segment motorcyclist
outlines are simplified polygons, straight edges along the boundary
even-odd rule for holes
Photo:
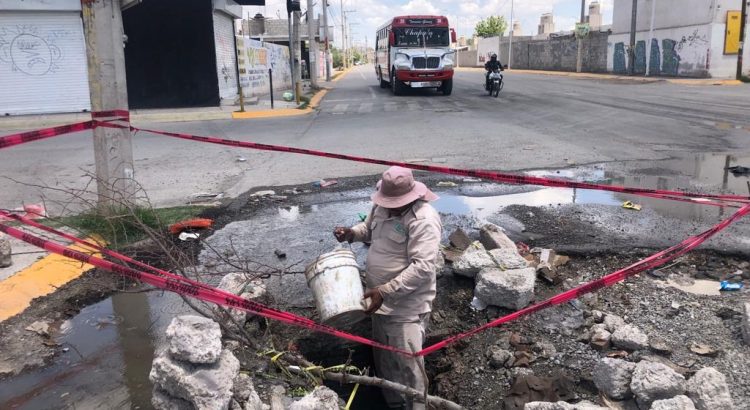
[[[489,77],[490,73],[496,70],[503,71],[504,67],[500,61],[498,61],[497,54],[492,53],[490,60],[485,63],[486,77],[486,81],[485,86],[488,91],[490,86]]]

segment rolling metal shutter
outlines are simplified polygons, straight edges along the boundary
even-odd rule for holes
[[[90,101],[85,46],[82,23],[79,12],[59,11],[0,11],[0,115],[76,112],[90,110]]]
[[[235,36],[232,18],[225,14],[215,11],[213,13],[213,21],[216,55],[217,69],[219,88],[219,94],[222,99],[233,99],[238,95],[237,84],[237,79],[235,45]]]

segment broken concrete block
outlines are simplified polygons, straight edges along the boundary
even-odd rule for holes
[[[289,408],[289,410],[339,410],[340,408],[339,404],[340,398],[333,390],[325,386],[318,386],[311,392],[298,401],[294,402]]]
[[[472,278],[476,277],[477,273],[483,269],[496,266],[496,265],[491,256],[479,242],[473,242],[464,252],[459,259],[454,262],[452,267],[455,274]]]
[[[517,251],[516,244],[509,238],[507,236],[502,228],[489,222],[480,229],[480,241],[487,250],[491,250],[500,248]]]
[[[633,372],[636,366],[634,363],[628,362],[620,359],[604,358],[597,363],[592,372],[592,377],[597,388],[609,397],[618,400],[628,399],[633,396],[630,386]]]
[[[4,237],[0,237],[0,268],[8,267],[12,265],[12,251],[10,241]]]
[[[509,351],[502,348],[498,346],[491,346],[489,353],[490,358],[489,362],[492,367],[497,369],[505,367],[510,367],[509,364],[511,364],[513,360],[513,354]]]
[[[747,345],[750,345],[750,302],[743,303],[742,333],[744,341]]]
[[[639,328],[631,325],[625,325],[620,327],[612,333],[611,338],[612,344],[616,347],[626,350],[632,351],[644,349],[648,348],[648,336],[642,332]]]
[[[505,270],[514,269],[522,269],[528,267],[528,263],[526,259],[521,256],[516,250],[505,248],[499,248],[488,251],[489,253],[498,266]]]
[[[536,275],[534,268],[517,269],[504,271],[498,268],[489,268],[481,270],[477,277],[477,283],[475,289],[475,296],[490,305],[498,306],[516,310],[521,309],[530,304],[534,297],[534,288]]]
[[[571,404],[564,401],[552,402],[532,402],[526,403],[523,409],[526,410],[608,410],[608,408],[600,406],[585,400],[575,404]]]
[[[240,373],[234,380],[232,389],[233,395],[233,399],[237,401],[242,407],[245,410],[268,410],[269,406],[263,403],[255,389],[254,384],[251,377],[244,373]]]
[[[473,242],[464,231],[460,227],[449,236],[449,240],[452,245],[456,248],[460,250],[466,250]]]
[[[620,317],[616,315],[612,314],[605,314],[603,322],[606,325],[609,332],[613,333],[620,327],[625,325],[625,321]]]
[[[166,331],[169,352],[174,359],[196,364],[200,364],[213,363],[217,361],[222,351],[221,336],[221,332],[219,324],[209,319],[203,317],[191,315],[184,315],[173,318]]]
[[[193,410],[193,406],[188,402],[182,399],[173,397],[156,385],[153,390],[151,402],[155,410]]]
[[[600,351],[604,351],[609,349],[611,344],[611,333],[606,329],[606,325],[602,324],[598,324],[591,327],[590,345],[596,350]]]
[[[666,399],[654,401],[650,409],[651,410],[697,410],[694,404],[689,397],[683,395],[679,395],[670,399]]]
[[[211,364],[193,364],[176,360],[165,352],[156,357],[153,362],[149,378],[154,385],[168,394],[169,396],[187,401],[196,409],[228,409],[232,396],[233,382],[239,371],[239,362],[231,352],[224,350],[217,361]]]
[[[661,363],[646,361],[641,361],[636,366],[634,370],[630,387],[636,398],[639,406],[647,408],[652,403],[657,400],[668,399],[685,393],[686,387],[685,378],[666,365]]]
[[[687,381],[687,394],[692,400],[698,410],[721,409],[735,409],[725,377],[721,372],[711,367],[707,367],[698,371]]]

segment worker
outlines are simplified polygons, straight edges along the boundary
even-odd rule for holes
[[[436,272],[440,255],[439,247],[442,234],[442,225],[439,214],[429,203],[439,198],[421,182],[415,181],[411,170],[394,166],[384,172],[371,198],[374,205],[365,221],[351,228],[335,227],[334,234],[338,242],[370,242],[366,267],[366,289],[364,297],[369,303],[365,313],[372,315],[372,333],[375,341],[407,351],[422,350],[433,301],[436,295]],[[410,387],[422,392],[428,384],[422,369],[425,359],[375,348],[374,353],[376,371],[379,377]],[[405,395],[384,389],[383,393],[389,407],[396,409],[418,410],[426,408],[424,404],[408,400]]]

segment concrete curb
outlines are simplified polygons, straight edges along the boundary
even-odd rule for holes
[[[234,112],[231,114],[231,118],[236,119],[257,119],[266,118],[285,117],[306,115],[314,111],[314,110],[319,104],[322,99],[327,93],[329,89],[321,89],[311,98],[310,102],[306,108],[293,108],[268,110],[241,112]]]
[[[734,86],[743,84],[741,81],[728,79],[712,79],[672,78],[656,77],[628,76],[609,74],[585,73],[580,73],[556,71],[516,69],[515,68],[507,71],[513,73],[554,76],[588,79],[631,81],[647,83],[665,82],[675,84],[695,86],[720,85]],[[484,72],[484,69],[480,67],[457,67],[456,71],[475,72]]]

